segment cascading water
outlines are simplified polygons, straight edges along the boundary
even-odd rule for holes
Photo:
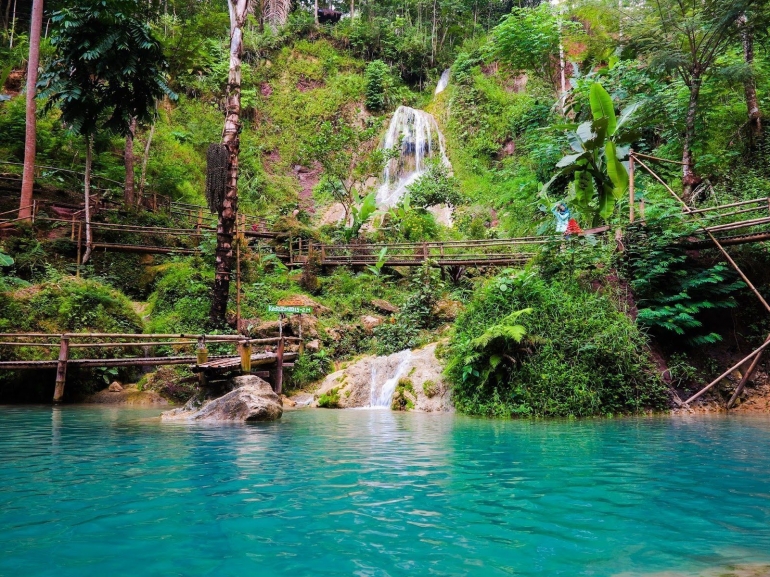
[[[434,95],[437,95],[444,91],[448,85],[450,77],[450,69],[445,69],[442,73],[436,87]]]
[[[446,155],[444,138],[434,117],[427,112],[400,105],[394,114],[382,145],[387,150],[401,144],[400,156],[389,161],[385,167],[381,184],[376,196],[378,206],[395,206],[405,193],[407,187],[427,170],[429,160],[438,157],[446,166],[452,167]]]
[[[378,383],[378,372],[376,363],[372,365],[372,370],[370,386],[370,408],[390,408],[393,395],[399,380],[409,366],[412,356],[412,351],[408,349],[398,353],[398,363],[392,376],[382,383]]]

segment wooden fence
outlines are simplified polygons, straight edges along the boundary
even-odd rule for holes
[[[59,335],[44,333],[0,333],[0,352],[19,349],[23,356],[32,349],[44,349],[44,356],[52,356],[58,350],[57,358],[29,360],[0,360],[0,370],[57,369],[53,401],[58,404],[63,398],[68,366],[97,368],[102,367],[158,366],[186,364],[192,365],[194,372],[199,373],[201,382],[205,384],[207,376],[240,369],[244,373],[251,373],[251,366],[272,366],[271,375],[276,392],[281,393],[284,367],[288,366],[285,361],[292,361],[297,357],[297,353],[285,353],[286,343],[302,343],[302,338],[281,336],[271,338],[253,339],[239,335],[146,334],[86,333],[67,333]],[[221,354],[208,356],[209,344],[237,347],[237,356]],[[91,354],[101,351],[104,356],[100,358],[81,358],[72,354],[81,349]],[[251,353],[255,345],[275,346],[276,352]],[[142,349],[143,356],[117,356],[126,349]],[[151,356],[152,348],[172,349],[171,353]],[[184,349],[194,349],[195,353],[182,354]]]

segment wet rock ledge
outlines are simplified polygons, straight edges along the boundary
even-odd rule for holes
[[[252,375],[245,375],[231,378],[232,390],[219,398],[210,400],[198,407],[193,399],[183,407],[165,412],[160,416],[163,421],[213,422],[249,422],[278,420],[282,417],[283,409],[282,400],[272,389],[271,385],[259,377]]]

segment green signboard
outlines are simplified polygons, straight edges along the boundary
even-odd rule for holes
[[[272,305],[268,305],[268,311],[273,313],[294,314],[313,314],[313,306],[292,306]]]

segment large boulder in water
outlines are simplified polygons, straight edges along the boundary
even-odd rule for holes
[[[249,422],[277,420],[281,418],[283,411],[282,399],[272,389],[270,384],[254,375],[247,375],[232,378],[233,390],[218,398],[208,401],[199,408],[194,408],[189,404],[180,409],[175,409],[162,414],[162,420],[202,421],[207,422]]]

